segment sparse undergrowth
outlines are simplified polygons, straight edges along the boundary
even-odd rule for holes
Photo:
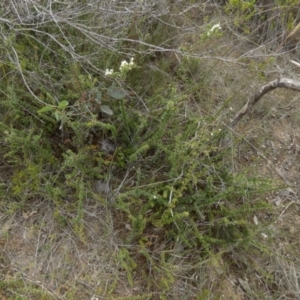
[[[219,13],[206,12],[203,4],[185,4],[163,1],[158,5],[133,1],[128,7],[117,6],[111,1],[87,3],[54,3],[51,9],[42,1],[27,2],[27,10],[7,0],[10,5],[0,26],[4,43],[0,45],[1,61],[0,105],[1,109],[1,215],[2,228],[0,237],[1,293],[8,299],[222,299],[224,292],[227,299],[275,299],[283,295],[278,282],[283,280],[273,269],[263,269],[268,261],[280,260],[283,265],[286,261],[274,252],[272,240],[265,237],[275,235],[269,224],[276,219],[276,213],[266,197],[270,192],[279,189],[277,183],[259,172],[264,159],[251,156],[252,166],[239,163],[243,156],[249,162],[249,154],[263,139],[258,138],[249,146],[239,134],[227,130],[233,102],[245,102],[245,94],[240,85],[248,86],[223,63],[193,54],[223,43],[211,56],[222,55],[231,51],[228,41],[232,36],[218,23],[213,23],[223,9],[227,17],[235,10],[248,13],[247,23],[260,8],[251,2],[245,9],[239,1],[231,1],[224,7],[211,4]],[[274,58],[260,60],[257,69],[254,62],[241,72],[257,75],[260,82]],[[221,139],[232,133],[232,147],[222,147]],[[233,285],[240,285],[242,292],[234,292]],[[243,67],[247,58],[241,57],[240,63]]]

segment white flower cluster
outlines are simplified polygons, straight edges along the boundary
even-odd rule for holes
[[[217,32],[222,29],[220,23],[216,23],[218,24],[213,25],[211,29],[207,32],[207,36],[209,36],[215,32]]]
[[[122,61],[119,69],[121,73],[124,72],[125,72],[132,69],[135,66],[134,59],[133,57],[131,58],[129,63],[125,60]]]
[[[114,73],[113,69],[106,69],[105,72],[105,76],[108,76],[113,74]]]
[[[137,65],[134,63],[134,59],[133,56],[130,60],[130,62],[128,62],[125,60],[122,61],[119,68],[120,73],[116,72],[116,74],[120,75],[124,74],[123,75],[128,71],[134,68]],[[105,72],[105,76],[109,76],[115,74],[114,70],[112,69],[106,69]]]

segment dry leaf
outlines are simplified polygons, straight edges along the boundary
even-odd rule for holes
[[[27,219],[37,213],[37,211],[33,211],[29,213],[23,211],[22,214],[23,218],[26,219]]]
[[[259,221],[258,223],[258,219],[256,215],[255,215],[253,219],[255,225],[258,225]]]
[[[24,219],[28,219],[29,217],[29,215],[25,212],[23,210],[22,215]]]
[[[238,279],[238,280],[240,284],[240,285],[245,292],[250,293],[251,293],[251,289],[249,285],[248,281],[243,280],[239,278]]]
[[[130,232],[132,229],[131,227],[130,224],[125,224],[125,228],[129,230]]]

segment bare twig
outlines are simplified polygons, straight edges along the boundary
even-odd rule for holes
[[[289,202],[289,203],[284,209],[279,216],[275,222],[276,223],[280,220],[283,215],[291,205],[295,203],[295,201],[293,201]]]
[[[300,81],[296,81],[292,79],[284,78],[279,78],[273,81],[272,81],[265,85],[255,94],[253,96],[236,115],[232,121],[231,120],[230,126],[231,128],[235,127],[237,123],[241,120],[243,116],[245,116],[258,101],[267,93],[277,88],[285,88],[300,91]]]

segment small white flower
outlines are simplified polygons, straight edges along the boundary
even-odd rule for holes
[[[212,32],[216,30],[221,30],[222,29],[220,23],[216,24],[209,30]]]
[[[120,70],[129,64],[128,63],[128,62],[124,60],[122,62],[121,61]]]
[[[154,194],[153,199],[157,199],[157,195],[156,197]]]
[[[125,75],[126,77],[126,73],[134,68],[135,68],[136,64],[135,65],[134,59],[132,56],[130,59],[130,62],[128,62],[125,60],[121,61],[121,63],[119,69],[120,72],[119,75],[124,77]]]
[[[112,75],[114,71],[112,70],[114,69],[106,69],[105,72],[105,76],[107,76]]]
[[[222,29],[220,23],[216,23],[218,24],[213,25],[211,29],[207,32],[207,36],[210,36],[213,32],[218,31]]]

